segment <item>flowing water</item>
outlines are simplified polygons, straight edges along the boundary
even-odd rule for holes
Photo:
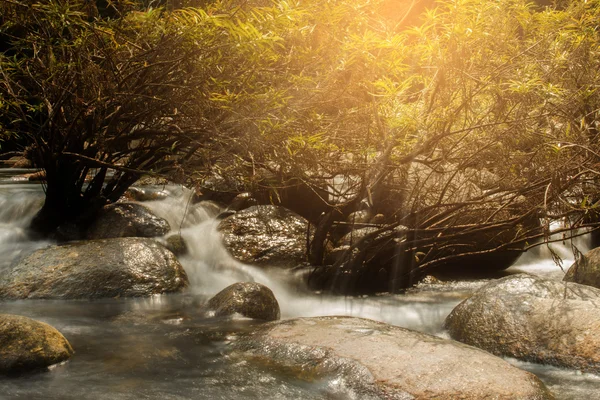
[[[179,258],[190,278],[191,289],[184,294],[156,296],[144,299],[110,299],[91,301],[24,300],[0,302],[0,312],[23,315],[52,324],[68,338],[76,352],[70,361],[53,367],[49,372],[29,374],[17,377],[0,377],[0,399],[321,399],[358,399],[357,395],[337,379],[301,380],[271,366],[251,364],[230,354],[230,342],[257,323],[249,320],[207,317],[201,306],[207,299],[231,283],[250,280],[265,284],[273,290],[280,304],[283,318],[303,316],[346,315],[368,318],[441,336],[447,336],[442,327],[444,319],[457,304],[488,280],[425,284],[400,295],[344,297],[306,292],[297,276],[275,269],[264,271],[232,260],[221,244],[214,218],[220,210],[211,203],[190,204],[190,193],[178,186],[155,188],[170,193],[166,199],[143,203],[156,213],[169,221],[174,231],[180,231],[189,246],[189,255]],[[0,170],[0,273],[26,254],[52,243],[45,241],[34,241],[28,238],[25,228],[43,201],[43,191],[40,185],[26,183],[13,179],[17,170]],[[508,359],[508,361],[539,376],[559,399],[600,399],[600,376]],[[547,250],[542,249],[523,256],[508,273],[527,272],[561,280],[563,272],[551,259]],[[567,245],[556,245],[555,249],[564,259],[566,268],[573,257]],[[581,251],[586,251],[585,239],[576,243]]]

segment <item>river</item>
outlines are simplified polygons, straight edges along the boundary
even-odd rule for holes
[[[266,271],[236,262],[221,245],[214,218],[214,206],[207,204],[189,205],[190,193],[180,187],[169,186],[155,188],[170,193],[166,199],[143,203],[167,220],[176,231],[180,230],[189,247],[189,255],[179,258],[190,279],[190,289],[184,294],[158,296],[142,299],[110,299],[87,301],[24,300],[0,302],[0,312],[24,315],[53,325],[68,338],[76,352],[72,359],[45,372],[13,377],[0,377],[0,399],[353,399],[360,398],[335,376],[318,380],[301,380],[269,365],[252,364],[230,353],[230,345],[238,335],[252,328],[256,322],[242,319],[214,318],[204,312],[201,306],[208,298],[230,284],[239,281],[252,280],[265,284],[273,290],[281,306],[282,319],[302,316],[345,315],[368,318],[440,336],[447,337],[442,327],[444,319],[457,304],[489,279],[420,285],[404,294],[351,297],[334,296],[308,292],[294,275],[275,269]],[[28,238],[25,228],[44,200],[41,185],[15,180],[14,175],[27,171],[0,169],[0,273],[23,255],[52,243],[45,241],[34,241]],[[509,359],[508,361],[539,376],[558,399],[600,399],[600,376]],[[507,273],[527,272],[553,279],[562,279],[563,272],[551,259],[548,250],[538,250],[524,255]],[[564,259],[565,268],[569,266],[573,257],[566,243],[553,246]],[[587,250],[586,239],[579,239],[576,244],[581,251]]]

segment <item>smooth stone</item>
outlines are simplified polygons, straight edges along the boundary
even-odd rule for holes
[[[240,338],[235,344],[243,357],[249,357],[259,362],[277,366],[285,371],[306,378],[334,377],[348,386],[362,399],[455,399],[472,400],[489,399],[540,400],[553,398],[538,378],[532,374],[518,369],[502,359],[481,350],[453,341],[370,320],[350,317],[314,317],[288,320],[266,324],[249,336]]]
[[[181,291],[188,286],[188,277],[173,253],[152,239],[142,238],[117,238],[71,243],[60,246],[52,246],[38,250],[22,260],[15,266],[0,275],[0,298],[16,299],[33,298],[60,299],[129,297],[148,296],[156,294]]]
[[[215,312],[215,316],[228,316],[236,313],[248,318],[271,321],[280,319],[280,307],[272,291],[267,287],[261,284],[252,282],[238,282],[227,287],[210,299],[208,303],[208,307]]]
[[[600,374],[600,289],[568,282],[556,282],[525,274],[519,274],[492,281],[481,288],[457,306],[446,319],[445,325],[451,337],[467,344],[475,346],[500,356],[506,356],[537,363],[548,364]]]
[[[6,314],[0,314],[0,374],[13,374],[42,369],[69,359],[74,353],[70,344],[60,332],[50,325],[22,316]]]
[[[153,237],[162,236],[170,231],[169,223],[164,219],[156,216],[147,208],[142,205],[134,203],[116,203],[105,206],[100,212],[95,220],[86,232],[86,239],[98,239],[132,237]]]
[[[294,267],[306,260],[306,237],[309,225],[306,219],[280,206],[262,205],[247,208],[225,218],[220,222],[218,229],[222,235],[225,246],[235,259],[245,263],[263,266]]]

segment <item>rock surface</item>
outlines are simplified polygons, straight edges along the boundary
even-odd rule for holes
[[[149,187],[130,187],[125,193],[123,197],[128,200],[144,202],[145,201],[150,201],[163,200],[169,196],[169,194],[166,190],[161,190]]]
[[[7,314],[0,314],[0,373],[5,374],[17,373],[46,368],[51,365],[65,361],[72,356],[73,350],[70,344],[59,331],[49,325],[26,317]]]
[[[237,313],[249,318],[271,321],[280,319],[280,307],[272,291],[267,287],[259,283],[247,282],[239,282],[227,287],[210,299],[208,303],[208,307],[215,312],[215,316],[227,316]]]
[[[12,168],[32,168],[33,164],[30,160],[25,157],[21,156],[15,156],[6,161],[7,164],[11,165]]]
[[[181,256],[188,253],[188,247],[184,239],[181,234],[177,233],[168,236],[165,240],[165,247],[172,252],[177,256]]]
[[[59,246],[52,246],[38,250],[22,260],[15,266],[0,276],[0,298],[20,299],[25,298],[48,298],[57,299],[127,297],[147,296],[162,293],[179,291],[187,287],[188,279],[183,268],[172,253],[163,246],[153,240],[144,238],[118,238],[75,243]]]
[[[165,220],[156,216],[147,208],[139,204],[133,203],[116,203],[105,206],[98,215],[96,220],[88,229],[86,233],[87,239],[98,239],[128,237],[153,237],[165,235],[170,229],[169,223]]]
[[[221,221],[218,228],[222,235],[225,246],[236,259],[245,263],[266,266],[293,267],[299,264],[305,260],[308,224],[306,220],[298,215],[282,207],[266,205],[264,206],[253,206],[229,216]]]
[[[290,370],[293,373],[309,378],[335,375],[356,392],[361,399],[503,399],[549,399],[553,398],[537,377],[510,365],[506,361],[475,348],[429,335],[369,320],[349,317],[316,317],[288,320],[264,325],[253,334],[238,341],[235,345],[246,354]]]
[[[600,373],[600,290],[579,284],[556,282],[525,274],[520,274],[493,281],[483,287],[457,306],[446,319],[445,325],[452,338],[483,349],[497,355],[508,356],[528,361]]]
[[[600,248],[595,248],[588,252],[577,260],[568,270],[563,280],[569,282],[573,282],[598,288],[600,288]]]

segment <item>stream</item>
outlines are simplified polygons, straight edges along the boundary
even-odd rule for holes
[[[252,280],[262,283],[272,289],[281,307],[282,318],[306,316],[343,315],[367,318],[440,336],[447,337],[442,327],[444,319],[459,302],[490,279],[422,284],[402,294],[352,297],[331,296],[307,291],[296,276],[276,268],[265,270],[242,264],[232,259],[222,245],[216,229],[215,206],[207,203],[189,204],[190,191],[176,186],[156,187],[170,194],[166,199],[143,203],[158,215],[168,220],[174,231],[180,231],[189,248],[189,254],[179,258],[191,281],[187,293],[146,298],[83,301],[25,300],[0,302],[0,312],[22,315],[48,323],[63,333],[76,351],[71,361],[52,367],[49,372],[27,374],[19,377],[0,377],[0,399],[341,399],[360,399],[343,382],[334,377],[317,380],[302,380],[270,365],[259,365],[237,358],[230,350],[230,343],[258,322],[244,319],[208,318],[200,307],[208,298],[234,282]],[[45,198],[41,185],[17,180],[14,176],[31,170],[0,169],[0,274],[17,260],[38,248],[50,245],[50,241],[34,241],[28,238],[25,228]],[[558,399],[600,399],[600,376],[509,359],[512,364],[537,374]],[[559,281],[564,273],[552,260],[547,249],[540,248],[522,256],[505,274],[527,272]],[[552,247],[564,258],[563,268],[569,268],[573,258],[569,243]],[[585,237],[574,243],[583,252],[588,250]]]

